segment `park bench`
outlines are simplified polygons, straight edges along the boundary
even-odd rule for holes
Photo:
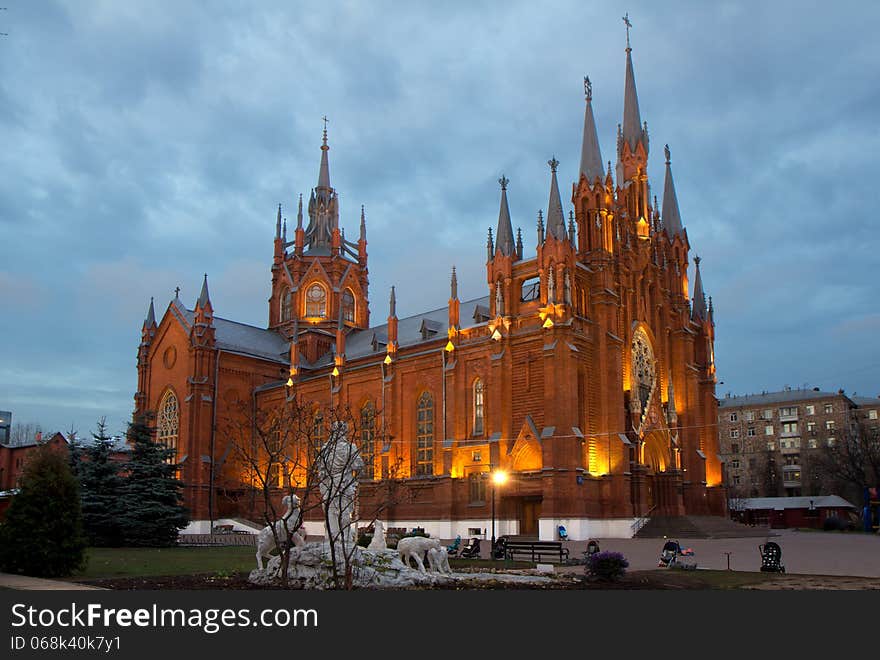
[[[177,541],[177,546],[188,546],[192,547],[199,546],[256,546],[256,535],[252,534],[231,534],[179,534]]]
[[[507,540],[505,544],[505,559],[510,560],[514,560],[518,557],[523,558],[527,558],[531,561],[537,563],[545,560],[545,558],[554,558],[561,564],[569,555],[569,550],[563,546],[562,542],[556,541],[538,541],[516,540]]]

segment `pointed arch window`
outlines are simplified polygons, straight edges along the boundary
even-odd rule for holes
[[[280,322],[288,321],[291,317],[291,292],[286,286],[281,293],[280,299],[281,303],[280,312]]]
[[[342,308],[343,318],[344,322],[355,323],[355,297],[350,289],[345,289],[342,298]]]
[[[305,316],[313,318],[326,318],[326,306],[327,298],[326,289],[320,284],[316,282],[309,286],[306,292],[306,305]]]
[[[375,443],[375,425],[376,413],[374,403],[368,402],[361,408],[360,451],[360,455],[364,463],[364,467],[361,473],[361,478],[366,479],[374,479]]]
[[[325,438],[324,418],[322,410],[316,410],[313,419],[313,442],[316,447],[320,447],[324,444]]]
[[[164,396],[160,404],[157,422],[157,439],[160,444],[175,452],[169,461],[176,463],[178,451],[179,429],[179,405],[178,400],[174,393],[169,390]]]
[[[418,398],[417,411],[417,431],[416,476],[427,476],[433,474],[434,421],[434,405],[433,398],[430,393],[425,392]]]
[[[484,385],[479,377],[473,383],[473,435],[480,436],[484,434]]]

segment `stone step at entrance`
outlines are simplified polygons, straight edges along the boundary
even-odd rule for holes
[[[665,537],[686,538],[731,538],[776,536],[768,527],[754,527],[742,524],[721,516],[656,516],[650,518],[637,534],[635,538],[661,538]]]

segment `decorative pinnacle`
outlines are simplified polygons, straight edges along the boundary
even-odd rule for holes
[[[324,124],[323,133],[323,146],[327,146],[327,127],[328,119],[325,114],[322,118]]]
[[[457,288],[457,280],[456,269],[454,264],[452,268],[451,281],[451,299],[457,299],[458,295]]]
[[[626,27],[627,45],[627,50],[631,50],[630,43],[630,37],[629,32],[632,27],[632,23],[630,21],[628,17],[628,11],[622,19],[624,22]]]
[[[669,165],[671,161],[671,154],[668,143],[666,144],[664,148],[664,152],[666,160],[666,164]]]
[[[694,259],[695,265],[698,269],[701,261],[701,259],[699,256],[695,256]]]
[[[539,209],[538,212],[538,222],[539,226],[543,228],[543,214],[541,209]]]
[[[591,102],[592,98],[592,85],[589,77],[585,76],[584,79],[584,83],[585,97],[587,102]]]
[[[506,190],[507,184],[509,183],[509,179],[507,179],[503,174],[502,177],[497,181],[500,183],[501,187],[502,190]]]
[[[559,162],[555,159],[555,155],[548,161],[548,165],[550,166],[552,173],[556,173]]]

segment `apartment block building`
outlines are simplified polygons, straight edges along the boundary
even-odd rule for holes
[[[824,494],[829,485],[825,483],[818,467],[820,451],[857,432],[859,426],[870,428],[879,424],[880,398],[848,397],[841,389],[837,392],[787,388],[782,391],[741,396],[729,395],[720,400],[718,425],[720,457],[724,465],[724,480],[732,498],[815,495]]]

